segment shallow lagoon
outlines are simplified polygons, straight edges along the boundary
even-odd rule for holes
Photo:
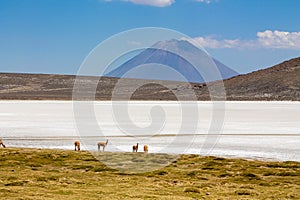
[[[187,102],[182,104],[175,102],[159,102],[145,101],[130,102],[128,112],[131,122],[134,126],[131,132],[135,133],[138,130],[151,130],[146,128],[154,122],[155,112],[151,117],[151,108],[160,105],[165,114],[163,126],[153,132],[144,131],[137,135],[126,132],[122,128],[128,121],[116,120],[111,102],[94,102],[95,114],[97,125],[95,129],[88,133],[78,132],[78,122],[90,127],[89,122],[90,117],[76,113],[77,119],[74,118],[73,105],[72,101],[0,101],[0,135],[8,146],[25,147],[52,148],[73,149],[73,141],[80,138],[83,144],[83,149],[97,150],[96,142],[110,138],[106,151],[131,151],[131,146],[138,142],[142,145],[149,144],[149,153],[193,153],[197,154],[260,159],[285,160],[300,161],[300,102],[225,102],[224,116],[215,120],[212,102],[197,102],[198,114],[199,119],[194,132],[189,129],[180,130],[182,119],[182,109],[192,105]],[[196,116],[190,114],[184,119],[186,127],[195,126],[192,119]],[[211,124],[222,122],[221,132],[210,131]]]

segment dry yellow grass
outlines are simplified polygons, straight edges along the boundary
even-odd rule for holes
[[[135,174],[122,172],[108,167],[97,160],[88,152],[79,152],[63,150],[33,149],[9,148],[0,150],[0,197],[4,199],[124,199],[300,199],[300,162],[275,162],[253,161],[238,159],[228,159],[212,157],[202,157],[194,155],[182,155],[176,160],[170,159],[170,165],[155,171]],[[104,155],[118,159],[127,159],[129,163],[142,162],[144,154],[122,153],[112,153],[106,152],[99,155]],[[154,155],[158,164],[160,158]],[[167,155],[161,155],[165,159]],[[154,156],[150,154],[146,156]]]

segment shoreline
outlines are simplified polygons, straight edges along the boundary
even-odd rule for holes
[[[299,164],[300,166],[300,161],[286,160],[285,161],[281,160],[271,159],[273,158],[267,159],[262,158],[260,159],[239,157],[231,156],[225,156],[211,155],[189,154],[184,154],[186,153],[180,154],[160,153],[146,153],[149,155],[165,155],[178,157],[187,156],[194,156],[203,158],[207,158],[211,157],[222,160],[222,159],[235,160],[240,160],[247,161],[251,162],[251,161],[255,162],[255,161],[259,162],[272,163],[290,163],[288,162]],[[12,147],[1,148],[0,146],[0,153],[2,149],[3,150],[15,150],[20,151],[18,150],[43,151],[49,151],[58,152],[56,151],[63,152],[78,152],[73,149],[52,148],[46,148],[26,147],[22,147],[10,146]],[[122,154],[126,155],[131,154],[136,154],[133,152],[127,152],[121,151],[113,152],[109,151],[101,152],[103,151],[98,152],[96,151],[92,152],[88,150],[81,150],[80,152],[86,153],[91,155],[99,153],[110,154],[115,154],[122,155]],[[141,151],[143,150],[137,152],[137,154],[143,154],[145,153]]]
[[[179,157],[182,156],[190,156],[209,157],[214,157],[222,159],[227,159],[240,160],[251,161],[270,162],[281,162],[279,163],[292,162],[299,163],[300,165],[300,161],[292,160],[282,160],[273,158],[255,157],[256,158],[250,157],[241,157],[233,155],[229,155],[225,156],[212,154],[207,155],[203,155],[192,153],[185,153],[179,154],[173,153],[175,154],[165,153],[153,153],[149,152],[148,154],[155,155],[167,155]],[[25,151],[26,149],[33,150],[50,150],[56,151],[54,150],[63,151],[67,151],[72,152],[75,150],[73,149],[53,148],[46,148],[28,147],[11,146],[9,147],[4,148],[7,149],[11,149],[20,150],[24,149]],[[106,151],[103,153],[116,154],[128,154],[133,152],[127,151],[129,152],[121,151],[113,151],[115,152],[110,151]],[[96,151],[90,151],[88,150],[84,149],[80,151],[92,154],[95,153],[99,153]],[[141,151],[143,150],[136,152],[139,153],[145,153]]]

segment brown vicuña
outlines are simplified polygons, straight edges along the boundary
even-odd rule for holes
[[[138,142],[137,145],[133,145],[133,152],[137,152],[138,150]]]
[[[75,148],[75,152],[76,150],[80,151],[80,142],[79,141],[75,141],[74,144]]]
[[[98,144],[98,151],[100,151],[101,145],[103,147],[103,151],[104,151],[106,146],[107,146],[108,142],[108,138],[106,141],[107,142],[98,142],[97,146]]]
[[[144,145],[144,152],[147,153],[148,153],[148,145]]]
[[[1,138],[0,139],[0,148],[2,146],[3,148],[7,148],[6,147]]]

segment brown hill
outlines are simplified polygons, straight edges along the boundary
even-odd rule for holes
[[[231,100],[295,100],[300,101],[300,56],[299,58],[295,58],[269,68],[257,71],[247,74],[238,76],[225,80],[225,85],[227,93],[227,98]]]
[[[273,67],[238,76],[225,80],[224,83],[228,100],[289,100],[300,101],[300,58],[295,58],[277,65]],[[0,73],[0,99],[29,100],[71,100],[72,96],[73,86],[76,76],[70,75],[25,74],[7,73]],[[140,88],[132,95],[132,99],[139,100],[175,100],[174,91],[186,100],[191,99],[187,93],[187,88],[192,88],[195,92],[199,100],[209,100],[208,88],[206,84],[185,83],[168,81],[152,81],[152,84],[147,84]],[[81,77],[83,85],[88,86],[90,82],[98,81],[98,86],[96,97],[97,100],[110,100],[112,92],[119,79],[115,78],[101,77],[99,81],[99,77]],[[134,79],[123,79],[123,84],[118,99],[122,99],[129,90],[139,84],[144,85],[146,80]],[[85,92],[91,92],[88,87]],[[210,84],[216,84],[219,82],[209,83]]]

